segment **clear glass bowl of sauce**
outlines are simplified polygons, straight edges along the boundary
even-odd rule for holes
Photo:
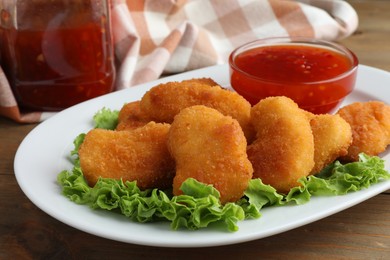
[[[114,56],[110,20],[110,9],[108,0],[3,0],[0,4],[0,24],[1,64],[20,107],[28,109],[53,111],[60,110],[86,100],[111,92],[113,89],[115,77]]]
[[[355,54],[346,48],[336,43],[308,38],[295,37],[295,38],[280,37],[257,40],[243,45],[232,52],[229,58],[230,72],[230,81],[233,88],[254,106],[261,99],[271,96],[286,96],[294,100],[301,108],[316,114],[328,113],[334,111],[343,100],[354,88],[357,74],[358,60]]]

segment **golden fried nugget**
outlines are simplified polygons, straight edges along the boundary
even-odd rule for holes
[[[145,125],[149,122],[152,121],[146,114],[141,112],[140,105],[140,101],[134,101],[124,105],[121,109],[118,116],[118,124],[116,130],[131,130]],[[213,79],[209,78],[192,78],[194,79],[184,80],[181,83],[189,86],[193,85],[202,84],[212,86],[219,86]]]
[[[119,112],[118,119],[118,123],[116,129],[117,130],[131,130],[145,125],[151,121],[146,115],[141,112],[140,105],[140,101],[133,101],[135,102],[131,102],[124,105]]]
[[[251,117],[252,123],[256,131],[256,140],[247,148],[248,157],[252,164],[254,169],[253,178],[260,178],[264,183],[272,186],[279,192],[288,193],[291,188],[299,185],[297,180],[308,175],[314,166],[314,143],[313,136],[307,114],[302,110],[298,106],[295,102],[286,97],[270,97],[262,100],[253,107],[251,113]]]
[[[237,121],[229,116],[225,116],[216,110],[202,105],[198,105],[183,109],[175,118],[172,124],[169,132],[168,145],[170,151],[176,163],[176,175],[173,182],[173,192],[176,196],[182,193],[180,189],[182,183],[189,178],[193,178],[201,182],[213,185],[220,193],[220,199],[222,203],[233,202],[241,198],[252,176],[253,169],[247,157],[246,150],[246,140],[243,132]]]
[[[358,154],[362,152],[368,155],[379,155],[379,153],[383,152],[390,143],[390,106],[380,101],[370,101],[368,102],[357,102],[346,106],[340,109],[337,113],[349,123],[352,129],[352,136],[353,140],[351,145],[348,150],[348,155],[342,157],[343,160],[348,161],[358,161]]]
[[[184,81],[182,82],[170,82],[158,85],[146,92],[140,102],[141,111],[153,120],[157,122],[162,122],[171,123],[176,115],[184,108],[196,105],[202,105],[216,109],[224,115],[232,117],[238,121],[242,128],[249,142],[250,142],[254,134],[253,129],[250,124],[250,111],[251,107],[250,103],[237,93],[229,90],[223,89],[218,86],[211,86],[206,84],[194,82],[188,84]]]
[[[202,84],[212,86],[220,86],[219,84],[212,79],[210,78],[192,78],[194,79],[184,80],[180,82],[183,84],[185,84],[189,86],[189,85],[194,84]]]
[[[348,151],[348,147],[351,145],[352,139],[352,131],[350,126],[343,118],[338,115],[323,114],[321,115],[316,115],[311,119],[310,123],[314,139],[314,160],[315,164],[312,170],[311,169],[311,174],[315,174],[320,172],[323,168],[334,161],[339,157],[347,155]]]
[[[95,185],[99,177],[105,178],[122,179],[125,181],[137,181],[137,186],[142,189],[153,188],[159,188],[164,189],[172,186],[175,168],[173,158],[171,157],[167,147],[167,139],[170,126],[167,124],[159,124],[152,122],[143,127],[130,131],[116,131],[100,129],[94,129],[88,132],[79,150],[80,165],[86,179],[91,186]]]

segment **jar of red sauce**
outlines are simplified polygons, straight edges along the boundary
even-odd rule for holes
[[[357,74],[358,60],[355,54],[348,49],[338,44],[328,41],[297,37],[293,38],[280,37],[259,40],[245,44],[232,52],[229,58],[230,72],[230,81],[233,88],[254,106],[261,99],[271,96],[286,96],[294,100],[301,108],[316,114],[333,112],[343,100],[354,88]]]
[[[111,92],[113,88],[115,77],[114,59],[110,20],[110,9],[108,0],[1,0],[0,5],[0,31],[1,65],[5,73],[20,107],[27,109],[42,110],[60,110],[86,100]]]

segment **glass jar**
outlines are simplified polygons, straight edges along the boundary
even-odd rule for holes
[[[113,46],[111,33],[109,0],[0,0],[0,33],[1,65],[5,73],[20,107],[29,109],[54,111],[60,110],[86,100],[111,92],[113,88],[115,77]]]

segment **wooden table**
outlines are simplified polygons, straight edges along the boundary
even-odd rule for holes
[[[91,259],[106,258],[147,259],[166,259],[177,258],[196,259],[200,258],[249,259],[271,258],[282,259],[390,259],[390,191],[385,192],[358,205],[344,211],[308,225],[274,236],[246,243],[218,247],[185,249],[149,247],[123,243],[109,240],[85,233],[68,226],[49,216],[30,202],[20,189],[15,179],[13,168],[13,161],[15,153],[21,141],[36,125],[21,125],[0,117],[0,259]],[[350,0],[349,2],[355,7],[360,17],[360,27],[354,35],[341,42],[355,51],[361,63],[390,71],[390,0]]]

